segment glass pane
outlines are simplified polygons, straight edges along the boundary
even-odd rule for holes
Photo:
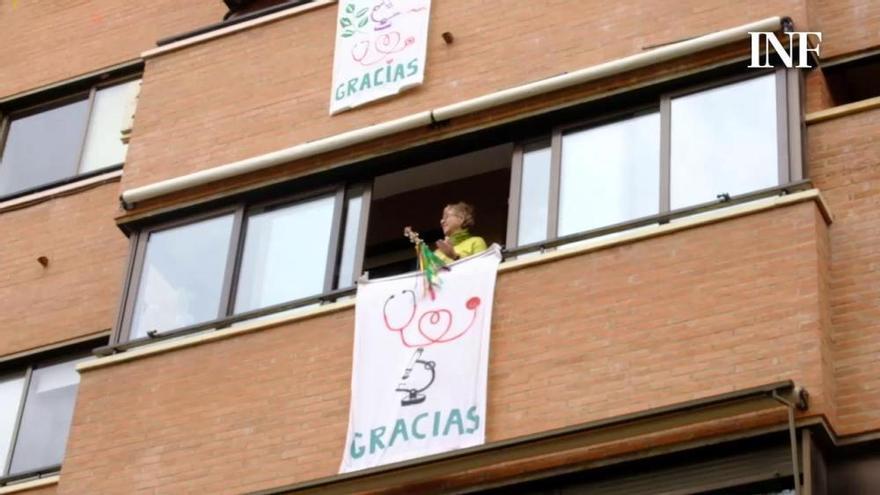
[[[88,107],[88,100],[83,100],[14,120],[11,122],[0,162],[0,195],[9,194],[67,178],[76,175],[79,156],[84,137]]]
[[[63,458],[74,407],[79,378],[75,364],[88,358],[84,357],[78,359],[34,369],[28,390],[21,425],[14,452],[10,474],[14,474],[60,464]]]
[[[132,104],[138,88],[139,80],[110,87],[97,91],[90,119],[84,152],[79,173],[83,173],[115,165],[121,164],[124,160],[127,147],[121,140],[121,133],[133,110]]]
[[[547,231],[550,183],[551,151],[549,145],[534,149],[524,151],[523,157],[521,187],[517,236],[517,245],[520,246],[547,239]]]
[[[342,288],[349,287],[354,284],[356,275],[354,266],[356,255],[357,244],[362,208],[362,195],[357,195],[348,200],[342,251],[338,276],[337,287]]]
[[[563,135],[562,146],[558,234],[562,236],[618,223],[654,214],[659,211],[659,163],[660,133],[658,112]]]
[[[134,311],[130,338],[144,337],[151,330],[166,331],[214,319],[219,316],[222,287],[226,266],[234,216],[230,214],[178,227],[152,233],[149,237]]]
[[[0,378],[0,476],[4,475],[4,470],[7,462],[22,395],[22,389],[24,382],[24,373],[20,373],[12,376],[7,376]]]
[[[322,293],[324,289],[324,280],[332,227],[335,197],[331,195],[277,209],[254,214],[249,216],[234,310],[238,313]]]
[[[724,193],[735,195],[778,185],[778,159],[775,75],[768,75],[753,79],[673,99],[671,103],[671,208],[675,209],[715,200],[717,195]]]

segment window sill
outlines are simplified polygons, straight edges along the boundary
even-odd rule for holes
[[[830,120],[847,116],[875,109],[880,108],[880,97],[875,97],[869,99],[838,106],[824,110],[811,113],[805,116],[805,122],[808,124],[815,124]]]
[[[0,214],[5,212],[22,208],[58,197],[68,195],[111,182],[118,181],[122,175],[122,168],[117,168],[107,172],[85,178],[23,195],[0,201]]]
[[[42,478],[6,486],[0,487],[0,495],[23,492],[24,491],[58,484],[60,479],[60,475],[54,475]]]
[[[803,202],[813,202],[828,224],[832,223],[833,217],[825,200],[816,188],[780,196],[768,197],[733,206],[727,207],[660,225],[652,225],[622,232],[614,237],[602,237],[558,247],[554,250],[504,262],[499,267],[498,272],[503,273],[617,246],[669,234],[739,217]],[[264,318],[235,327],[189,335],[145,345],[120,353],[83,362],[77,365],[77,370],[83,372],[106,367],[146,357],[229,338],[240,335],[269,329],[280,325],[313,318],[355,307],[355,298],[347,300],[328,304],[312,309],[307,309],[292,315],[280,315]]]

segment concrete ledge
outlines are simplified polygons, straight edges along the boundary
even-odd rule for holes
[[[22,208],[41,202],[63,196],[79,192],[86,189],[102,185],[111,182],[119,181],[122,175],[122,169],[109,172],[59,186],[26,195],[5,201],[0,202],[0,213]]]
[[[603,237],[557,248],[556,250],[505,262],[499,266],[499,273],[516,270],[557,260],[685,230],[803,202],[814,202],[828,224],[832,223],[833,218],[825,200],[816,188],[797,193],[760,199],[755,201],[713,211],[661,225],[653,225],[624,232],[613,237]],[[84,372],[163,353],[225,339],[244,334],[265,330],[279,325],[308,319],[348,309],[355,306],[355,298],[301,311],[296,314],[280,315],[222,330],[213,330],[147,345],[114,355],[94,359],[80,363],[77,367],[77,371]]]
[[[0,495],[23,492],[29,490],[43,487],[58,484],[60,477],[59,475],[56,475],[47,477],[6,486],[0,488]]]
[[[834,107],[824,110],[807,114],[805,120],[807,124],[814,124],[862,112],[880,108],[880,96],[872,98]]]

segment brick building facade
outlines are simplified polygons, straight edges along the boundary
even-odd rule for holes
[[[331,0],[193,2],[96,0],[64,3],[21,0],[0,3],[0,251],[0,493],[44,494],[141,493],[569,493],[873,493],[880,484],[877,473],[880,390],[880,89],[880,4],[865,0],[822,2],[814,0],[607,2],[564,0],[545,3],[432,1],[424,83],[397,96],[328,116],[338,3]],[[393,274],[413,268],[400,228],[410,223],[435,239],[441,205],[460,199],[477,205],[479,230],[507,250],[498,274],[492,329],[485,446],[343,475],[337,474],[345,442],[351,378],[356,276]],[[326,216],[328,247],[308,260],[322,272],[310,281],[291,280],[284,297],[243,303],[243,263],[260,214],[296,218],[304,204]],[[813,69],[750,69],[749,26],[760,31],[819,31],[823,37]],[[316,230],[274,239],[296,254]]]

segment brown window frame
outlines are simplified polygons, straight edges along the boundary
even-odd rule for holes
[[[772,74],[776,77],[776,95],[778,187],[803,181],[806,175],[804,168],[804,131],[803,110],[802,73],[795,69],[778,68],[771,70],[748,72],[687,86],[679,89],[660,93],[655,103],[631,107],[620,111],[554,126],[548,135],[519,142],[515,146],[511,174],[511,192],[508,215],[507,250],[533,247],[544,250],[544,244],[555,244],[558,239],[559,201],[563,133],[573,130],[589,128],[638,116],[648,112],[658,111],[660,116],[659,203],[658,214],[642,219],[635,219],[620,224],[616,230],[624,230],[628,223],[643,223],[653,217],[660,219],[678,213],[671,209],[671,102],[673,98]],[[550,168],[550,185],[547,221],[547,237],[542,241],[520,246],[517,241],[521,199],[521,184],[524,149],[536,142],[549,140],[551,149]],[[597,235],[605,234],[616,226],[597,229]],[[698,205],[681,209],[696,211],[709,205]],[[571,236],[584,237],[577,233]]]
[[[86,179],[123,168],[124,162],[81,173],[82,160],[89,135],[90,125],[94,110],[97,92],[106,88],[142,79],[142,74],[137,72],[114,76],[89,78],[85,86],[77,82],[72,84],[73,88],[68,91],[53,88],[52,93],[62,94],[40,99],[35,103],[31,102],[35,96],[21,97],[22,102],[16,100],[0,102],[0,161],[5,150],[12,121],[58,108],[71,103],[87,100],[87,109],[84,117],[85,123],[79,142],[76,173],[63,178],[42,183],[32,187],[0,196],[1,201],[23,196],[61,185]],[[9,109],[4,111],[4,107]]]
[[[44,365],[89,356],[92,349],[107,342],[110,332],[103,332],[98,334],[75,339],[61,344],[55,344],[0,358],[0,376],[6,376],[24,370],[21,399],[17,410],[8,452],[4,463],[0,468],[0,487],[6,487],[20,481],[54,475],[60,472],[61,464],[49,465],[14,474],[7,474],[11,468],[16,446],[20,432],[32,376],[34,370]]]
[[[511,177],[507,224],[507,256],[553,248],[559,245],[644,225],[666,223],[675,218],[683,217],[724,206],[803,189],[810,185],[804,179],[803,160],[802,73],[796,70],[776,69],[748,72],[656,93],[648,102],[611,112],[599,112],[587,118],[567,119],[561,124],[550,123],[548,133],[536,134],[531,131],[515,139],[511,162]],[[373,174],[362,169],[368,162],[352,164],[352,172],[343,174],[353,179],[292,195],[274,195],[268,191],[254,193],[268,199],[230,204],[185,217],[145,226],[132,233],[129,261],[119,314],[110,346],[96,350],[97,354],[104,355],[163,339],[209,330],[225,328],[236,323],[312,304],[331,302],[354,293],[354,287],[340,287],[337,282],[343,245],[344,225],[349,198],[362,193],[362,204],[355,250],[355,267],[351,283],[355,283],[363,268],[367,227],[369,220]],[[669,206],[670,128],[670,101],[674,97],[770,74],[776,74],[777,92],[777,124],[780,176],[778,185],[721,201],[697,205],[672,211]],[[589,231],[562,236],[557,235],[558,223],[562,136],[564,132],[620,120],[647,112],[659,112],[661,121],[660,199],[659,214]],[[332,236],[334,245],[327,263],[324,292],[310,297],[239,314],[232,312],[243,241],[242,222],[252,209],[296,200],[324,193],[338,187]],[[232,238],[238,240],[231,245],[224,276],[221,306],[217,319],[143,338],[129,339],[131,316],[143,266],[147,238],[153,232],[231,212],[236,212]],[[545,240],[521,246],[516,243],[520,211],[523,152],[527,148],[541,142],[550,144],[551,156],[547,235]],[[362,168],[354,172],[355,165]]]
[[[111,343],[114,350],[137,346],[150,342],[213,329],[225,328],[236,323],[316,303],[330,302],[353,292],[353,286],[361,271],[372,184],[365,182],[342,182],[272,198],[237,202],[184,217],[153,224],[143,228],[133,234],[130,243],[129,263],[123,287],[123,298]],[[152,233],[168,230],[224,215],[233,215],[233,224],[230,232],[229,247],[224,271],[217,317],[213,319],[184,327],[149,334],[147,337],[131,338],[131,325],[144,265],[148,239]],[[241,268],[243,249],[247,231],[247,220],[250,215],[327,195],[334,195],[333,222],[325,266],[323,290],[317,295],[238,313],[233,310]],[[339,274],[345,231],[345,223],[349,199],[360,195],[362,202],[357,234],[353,278],[345,281],[351,285],[339,286]]]

